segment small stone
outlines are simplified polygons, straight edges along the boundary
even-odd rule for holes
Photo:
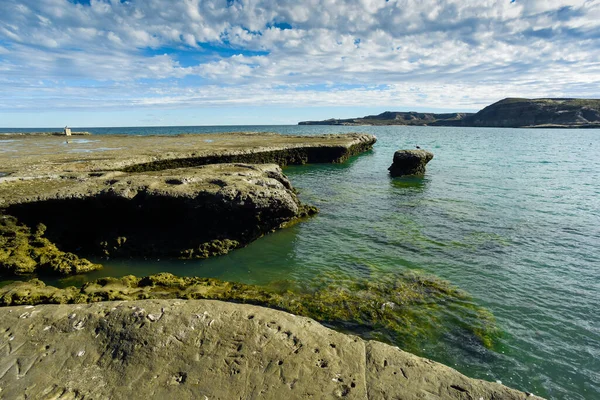
[[[73,327],[76,330],[82,330],[84,328],[85,322],[82,320],[74,324]]]

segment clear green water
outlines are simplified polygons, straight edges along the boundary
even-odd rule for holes
[[[222,257],[201,261],[104,261],[104,271],[78,279],[91,280],[99,276],[145,275],[165,271],[181,275],[212,277],[264,285],[277,285],[279,281],[311,282],[324,279],[349,280],[368,277],[368,270],[391,274],[403,269],[418,269],[440,276],[473,295],[476,303],[491,310],[504,334],[495,352],[463,336],[449,333],[442,340],[424,341],[420,354],[445,363],[473,377],[496,381],[552,399],[600,399],[600,130],[534,130],[418,127],[285,127],[157,128],[146,133],[207,132],[229,130],[272,131],[307,134],[349,131],[373,132],[379,139],[373,151],[354,158],[344,165],[317,165],[285,168],[285,172],[299,191],[304,202],[318,206],[321,214],[305,222],[267,236],[244,248]],[[418,145],[435,153],[424,178],[390,178],[387,172],[394,150]],[[121,128],[119,133],[145,134],[144,128]],[[112,131],[86,129],[96,134],[117,133]]]

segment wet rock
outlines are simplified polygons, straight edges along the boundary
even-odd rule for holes
[[[0,361],[2,398],[22,398],[25,392],[28,398],[126,398],[137,399],[160,398],[189,399],[298,399],[309,398],[392,399],[525,399],[526,394],[496,383],[471,379],[448,367],[375,341],[367,341],[328,329],[310,319],[256,306],[203,300],[147,300],[131,302],[106,302],[89,305],[45,305],[27,309],[23,306],[0,309],[0,348],[5,349]],[[132,317],[132,307],[146,310],[149,315],[163,315],[152,323],[145,317]],[[68,316],[74,314],[86,323],[83,329],[74,329]],[[19,319],[24,311],[33,314],[29,319]]]
[[[391,166],[389,167],[390,175],[394,177],[408,175],[423,175],[425,172],[425,166],[433,157],[432,153],[425,150],[399,150],[394,153],[393,162]]]

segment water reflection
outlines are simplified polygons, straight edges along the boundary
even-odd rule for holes
[[[430,182],[430,181],[427,177],[419,176],[410,176],[396,177],[394,178],[390,176],[390,184],[392,188],[401,189],[411,189],[412,192],[422,192],[426,189]]]

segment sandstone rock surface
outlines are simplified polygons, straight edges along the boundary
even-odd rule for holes
[[[424,175],[426,165],[433,157],[433,153],[423,150],[416,149],[418,150],[399,150],[394,153],[393,162],[391,166],[389,167],[390,175],[394,177],[408,175]]]
[[[0,231],[0,273],[23,274],[50,270],[65,274],[83,272],[100,266],[78,257],[91,256],[204,258],[225,253],[243,246],[265,234],[315,212],[316,208],[300,204],[291,185],[278,165],[344,161],[350,157],[370,149],[377,139],[367,134],[300,136],[260,133],[229,133],[167,136],[141,136],[109,135],[70,139],[41,135],[1,135],[0,144],[5,151],[0,152],[0,216],[14,222]],[[44,241],[45,248],[62,254],[51,268],[42,268],[44,261],[36,248]],[[45,235],[33,235],[38,226],[44,226]],[[21,238],[24,244],[16,243],[14,238]]]
[[[57,399],[150,398],[199,399],[336,399],[525,399],[534,397],[498,384],[468,378],[453,369],[402,351],[397,348],[332,331],[310,319],[256,306],[201,300],[147,300],[131,302],[106,302],[89,305],[49,305],[0,308],[0,399],[48,398]]]
[[[201,258],[226,253],[286,224],[317,211],[313,208],[301,204],[280,167],[272,164],[255,165],[239,164],[206,165],[201,167],[139,173],[131,173],[115,171],[99,173],[66,172],[40,179],[17,179],[0,185],[0,198],[7,218],[17,217],[19,221],[30,226],[44,225],[44,235],[62,250],[80,254],[100,256],[142,257],[165,256],[181,258]],[[9,266],[13,264],[12,259],[21,256],[16,245],[10,249],[3,245],[6,261],[0,251],[0,265]],[[27,269],[15,269],[15,274],[31,272],[43,267],[41,262]],[[67,273],[79,273],[79,268],[59,270]],[[6,239],[11,233],[2,231],[2,239]]]
[[[385,275],[371,275],[369,279],[358,279],[351,283],[332,282],[326,285],[313,287],[309,290],[295,290],[292,286],[276,288],[197,277],[180,277],[167,273],[162,273],[143,277],[127,276],[121,278],[105,277],[86,283],[79,287],[73,286],[59,288],[47,285],[38,279],[32,279],[26,282],[16,281],[0,286],[0,306],[51,304],[81,304],[101,301],[161,299],[191,299],[219,300],[258,305],[274,308],[321,321],[331,327],[359,332],[362,338],[389,341],[397,344],[407,351],[420,352],[424,338],[428,341],[442,340],[443,336],[459,331],[464,337],[487,348],[493,348],[500,332],[491,313],[472,302],[470,296],[449,283],[434,276],[412,271]],[[448,317],[448,308],[461,318]]]
[[[352,134],[301,136],[260,133],[224,133],[220,134],[189,134],[166,136],[101,135],[65,140],[66,137],[19,135],[0,135],[0,145],[5,151],[0,153],[0,171],[6,175],[0,179],[0,185],[15,178],[30,179],[65,172],[90,172],[124,170],[131,172],[143,172],[221,163],[274,163],[282,166],[292,164],[343,162],[350,157],[370,149],[377,140],[372,134]]]

